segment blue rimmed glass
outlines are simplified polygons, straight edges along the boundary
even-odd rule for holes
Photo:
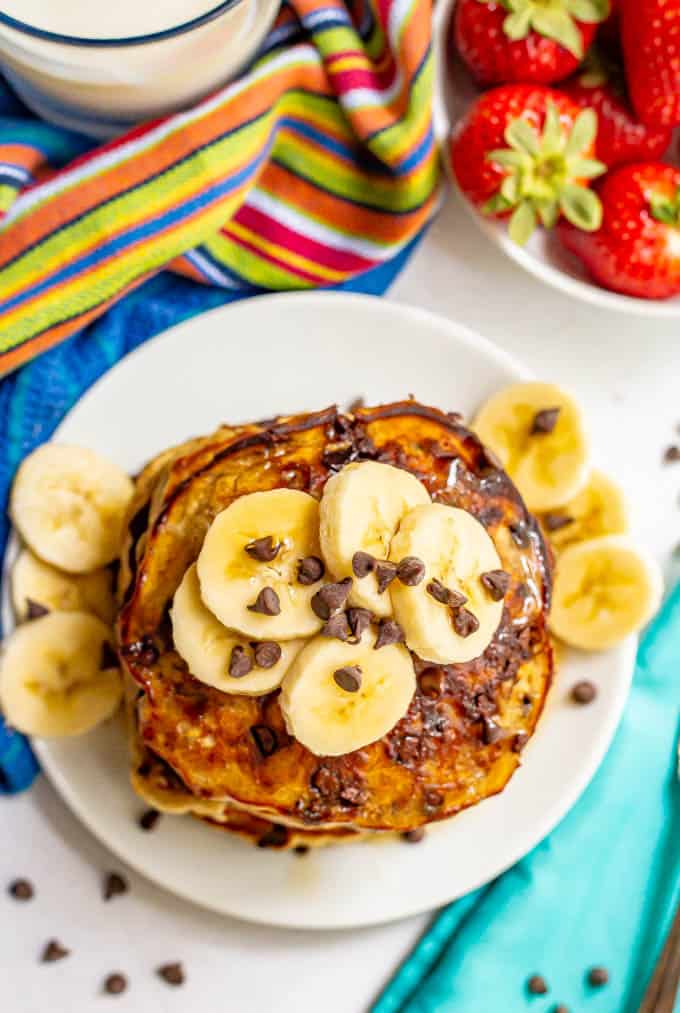
[[[217,6],[194,18],[177,26],[154,33],[138,36],[132,36],[115,39],[99,39],[67,35],[38,28],[14,18],[0,11],[0,25],[4,25],[17,31],[45,41],[82,47],[108,48],[143,45],[173,38],[191,31],[213,20],[239,4],[243,0],[223,0]]]

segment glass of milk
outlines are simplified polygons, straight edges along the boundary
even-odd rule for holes
[[[0,68],[27,105],[44,118],[97,137],[110,137],[143,120],[164,115],[185,108],[230,79],[252,57],[273,22],[280,0],[125,0],[0,0]]]

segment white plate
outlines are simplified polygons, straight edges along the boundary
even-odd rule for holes
[[[190,900],[223,913],[266,924],[312,929],[360,926],[392,920],[441,905],[485,883],[522,857],[554,827],[582,792],[603,757],[622,712],[632,672],[635,644],[632,640],[618,650],[598,656],[574,653],[565,658],[537,734],[525,751],[524,765],[502,794],[432,830],[417,847],[395,839],[331,848],[299,857],[256,849],[189,818],[164,817],[153,834],[139,830],[134,819],[143,807],[129,787],[123,734],[116,721],[77,741],[39,741],[34,746],[51,781],[83,823],[118,856],[157,883]],[[98,449],[132,472],[154,453],[191,435],[212,431],[221,421],[238,421],[341,404],[363,394],[371,403],[398,399],[411,392],[424,402],[469,414],[498,387],[529,375],[505,353],[466,329],[425,312],[362,296],[327,293],[262,297],[218,310],[185,323],[143,346],[115,367],[85,395],[58,429],[56,439]],[[594,705],[579,709],[567,701],[569,686],[587,676],[601,689]],[[3,618],[11,623],[6,593]]]
[[[433,115],[435,137],[439,144],[443,162],[456,194],[482,231],[513,260],[540,280],[574,297],[606,309],[658,318],[680,318],[680,295],[665,301],[644,300],[622,295],[601,288],[591,281],[579,259],[564,249],[552,232],[538,228],[524,247],[513,242],[508,235],[506,223],[481,215],[460,192],[451,167],[449,151],[449,135],[480,92],[460,59],[449,54],[448,29],[456,0],[436,0],[433,16],[433,43],[435,59],[435,89]]]

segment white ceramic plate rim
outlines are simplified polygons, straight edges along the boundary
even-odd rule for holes
[[[477,225],[505,254],[535,277],[568,295],[604,309],[660,319],[680,318],[680,296],[668,301],[655,301],[635,298],[608,291],[591,282],[579,280],[549,263],[525,248],[519,246],[510,239],[505,224],[485,217],[476,211],[460,191],[451,166],[448,141],[453,127],[447,105],[447,30],[456,0],[438,0],[433,11],[433,45],[435,64],[435,84],[433,104],[433,128],[440,150],[442,161],[455,194]]]
[[[59,744],[43,740],[32,744],[52,784],[82,823],[106,846],[145,877],[188,901],[219,912],[253,922],[297,929],[335,929],[373,925],[413,915],[449,902],[485,884],[521,859],[554,828],[581,795],[602,761],[620,719],[626,700],[634,666],[636,639],[631,637],[619,650],[595,657],[576,654],[577,670],[570,681],[583,676],[583,670],[598,662],[607,674],[603,705],[594,721],[595,709],[580,710],[593,725],[587,748],[575,751],[569,777],[549,797],[550,803],[537,813],[531,825],[522,825],[507,848],[493,843],[498,853],[465,882],[464,888],[452,890],[442,868],[442,879],[422,891],[422,897],[401,902],[390,893],[359,913],[352,910],[328,910],[322,884],[310,900],[293,911],[285,910],[273,895],[270,910],[206,895],[197,896],[181,850],[176,854],[176,874],[170,878],[157,872],[152,856],[121,842],[117,834],[105,830],[98,818],[97,797],[83,798],[64,771],[58,757]],[[161,361],[168,341],[186,341],[193,330],[195,340],[223,315],[233,326],[235,313],[245,314],[253,330],[257,319],[280,320],[283,313],[327,313],[331,303],[333,316],[340,320],[344,312],[366,314],[371,327],[404,321],[423,332],[445,333],[455,349],[479,352],[510,379],[525,379],[532,375],[505,352],[469,330],[426,311],[355,294],[322,294],[270,295],[213,311],[171,329],[139,348],[101,378],[74,407],[55,434],[56,439],[71,417],[99,397],[103,387],[116,381],[117,372],[142,367],[146,358]],[[391,840],[368,844],[344,845],[311,854],[298,863],[291,855],[264,854],[248,846],[248,855],[257,854],[260,861],[294,861],[299,868],[308,863],[343,867],[348,850],[354,851],[353,870],[361,859],[389,848],[397,848],[396,868],[421,870],[431,859],[429,838],[416,849]],[[432,842],[458,834],[485,807],[502,804],[531,762],[533,739],[526,750],[526,763],[502,793],[433,830]],[[191,826],[191,833],[212,833],[225,868],[244,845],[185,819],[172,822],[176,825]],[[13,537],[3,562],[3,628],[8,632],[13,628],[7,577],[18,547]],[[555,720],[550,714],[561,707],[554,688],[535,739]],[[244,867],[252,863],[242,850]],[[120,735],[118,728],[106,734]]]

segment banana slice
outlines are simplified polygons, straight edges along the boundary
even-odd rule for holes
[[[81,612],[54,612],[21,626],[5,641],[0,667],[0,704],[9,723],[24,733],[40,736],[74,736],[86,733],[110,717],[117,709],[122,698],[122,684],[109,629],[101,620]]]
[[[540,519],[552,546],[560,552],[569,545],[610,534],[626,534],[629,529],[628,510],[622,490],[611,478],[596,470],[592,470],[585,486],[575,497],[555,511],[543,515]]]
[[[493,542],[484,527],[467,511],[440,504],[430,504],[412,509],[402,520],[399,530],[392,540],[390,558],[395,564],[411,556],[425,564],[425,576],[416,586],[408,586],[397,578],[389,587],[395,616],[404,633],[407,647],[424,660],[445,664],[468,662],[482,654],[495,634],[502,616],[504,595],[510,580],[502,570],[501,562]],[[496,586],[489,590],[481,576],[494,574],[495,578],[485,577]]]
[[[10,501],[10,514],[16,527],[29,546],[40,558],[69,573],[88,573],[111,562],[119,552],[124,515],[133,492],[133,485],[129,477],[115,465],[89,449],[51,444],[46,444],[29,455],[20,467],[15,480]]]
[[[279,489],[241,496],[215,518],[206,536],[197,564],[202,599],[222,624],[253,639],[283,641],[311,635],[319,631],[322,622],[312,610],[311,599],[318,589],[323,572],[318,538],[319,522],[319,503],[311,496],[298,490]]]
[[[624,536],[611,535],[568,546],[558,558],[555,576],[550,621],[551,631],[568,644],[587,650],[607,650],[643,627],[659,607],[663,591],[663,581],[659,567],[654,560],[644,555]]]
[[[404,514],[417,505],[430,503],[430,496],[424,485],[408,472],[390,465],[368,461],[349,464],[327,481],[320,505],[320,538],[323,555],[333,576],[338,579],[352,577],[353,585],[350,600],[352,604],[367,608],[380,617],[389,616],[391,609],[389,594],[379,591],[374,561],[387,559],[392,538]],[[354,556],[363,556],[366,565],[363,570],[353,565]]]
[[[110,626],[115,614],[115,604],[113,590],[113,575],[109,569],[101,569],[86,575],[66,574],[39,559],[28,549],[24,549],[20,554],[12,570],[11,578],[13,603],[17,620],[21,622],[42,614],[42,610],[67,612],[78,611],[93,614]]]
[[[356,645],[316,636],[300,653],[283,680],[279,701],[289,733],[313,753],[320,756],[336,756],[350,753],[382,738],[407,712],[416,687],[415,671],[411,657],[405,647],[396,643],[375,650],[375,632],[368,629]]]
[[[253,643],[224,627],[202,601],[195,563],[187,571],[174,597],[171,616],[175,648],[187,663],[190,671],[197,679],[226,693],[255,696],[262,695],[277,689],[291,663],[302,648],[304,640],[285,641],[280,644],[273,642]],[[236,672],[235,678],[229,671]]]
[[[472,427],[484,444],[497,454],[506,470],[518,487],[529,509],[536,512],[553,510],[576,496],[587,480],[590,452],[580,408],[571,397],[555,385],[535,382],[513,384],[491,397],[481,409]]]

